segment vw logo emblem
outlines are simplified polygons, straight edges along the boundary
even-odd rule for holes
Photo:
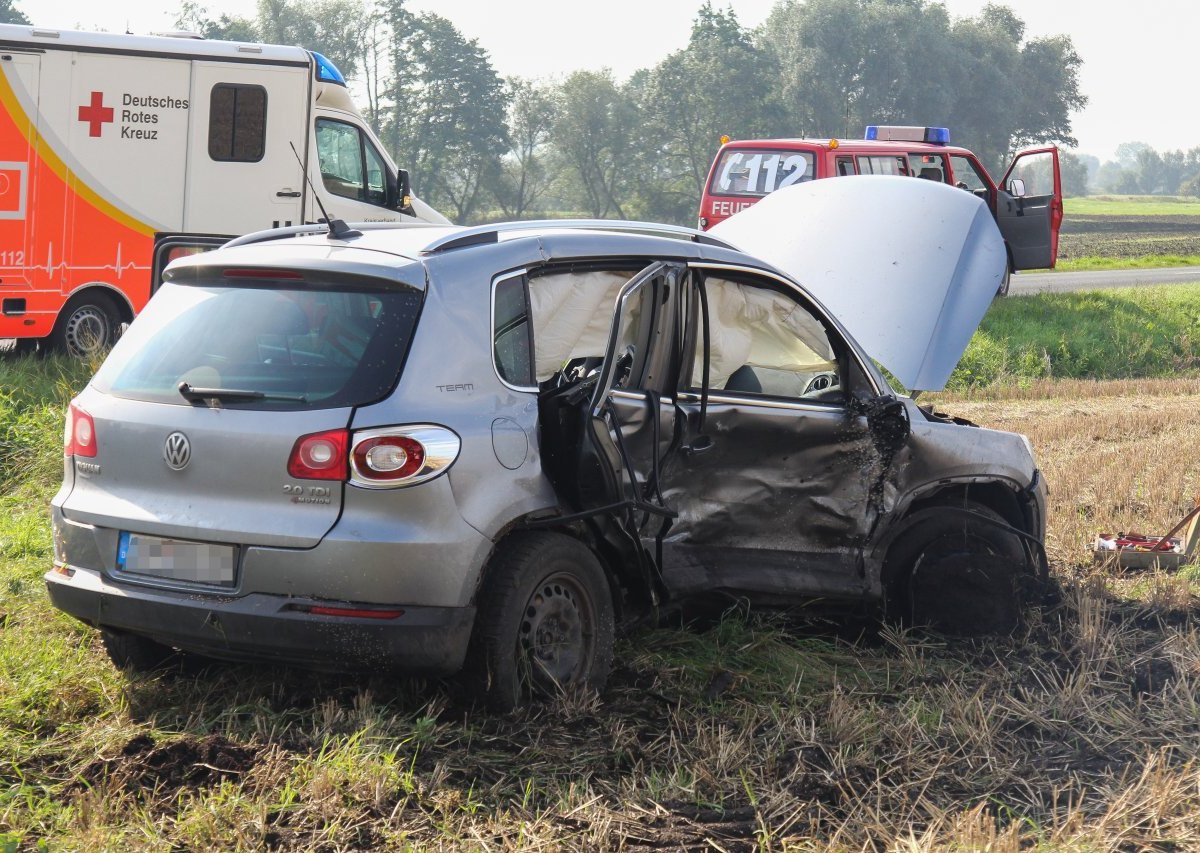
[[[190,463],[191,449],[189,439],[181,432],[176,431],[170,434],[166,439],[163,453],[164,459],[169,467],[174,470],[182,470]]]

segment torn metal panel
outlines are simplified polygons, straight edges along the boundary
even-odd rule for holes
[[[860,593],[865,585],[858,555],[877,512],[869,499],[872,484],[880,475],[880,456],[864,419],[836,409],[766,408],[725,403],[718,398],[710,401],[705,430],[713,442],[706,451],[672,456],[663,477],[664,503],[678,514],[663,544],[663,576],[671,590],[685,592],[712,586],[800,594]],[[696,402],[684,405],[694,419],[698,415]]]

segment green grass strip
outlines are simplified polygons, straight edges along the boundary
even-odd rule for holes
[[[1135,196],[1103,195],[1099,196],[1073,197],[1064,199],[1064,210],[1067,215],[1078,214],[1111,215],[1140,215],[1144,216],[1163,215],[1191,215],[1200,216],[1200,198],[1177,196]]]
[[[1091,256],[1060,260],[1053,271],[1058,272],[1164,268],[1200,265],[1200,255],[1149,255],[1136,258],[1102,257]]]
[[[1189,284],[1034,295],[996,300],[976,332],[947,387],[956,390],[981,387],[997,381],[1029,380],[1052,377],[1100,379],[1163,377],[1200,371],[1200,284]]]

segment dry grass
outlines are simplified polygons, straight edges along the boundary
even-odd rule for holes
[[[11,562],[0,683],[0,850],[49,838],[55,848],[90,850],[296,849],[643,850],[1200,850],[1200,636],[1194,572],[1128,574],[1091,564],[1085,545],[1099,529],[1164,529],[1185,510],[1200,487],[1200,381],[1134,383],[1041,383],[963,400],[941,396],[939,407],[992,426],[1030,434],[1051,487],[1050,553],[1063,601],[1034,615],[1021,636],[985,642],[950,642],[889,629],[847,643],[808,621],[733,615],[706,629],[647,631],[622,644],[611,687],[603,697],[577,696],[500,718],[457,704],[442,686],[376,676],[356,680],[233,666],[205,676],[130,678],[110,670],[93,635],[50,613],[40,599],[33,563]]]

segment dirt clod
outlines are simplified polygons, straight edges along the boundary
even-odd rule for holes
[[[178,790],[184,788],[200,788],[216,784],[227,778],[235,779],[254,766],[257,750],[234,743],[219,735],[210,735],[202,738],[188,737],[160,743],[144,733],[129,740],[116,756],[100,756],[81,771],[81,781],[90,785],[105,784],[131,790]]]

